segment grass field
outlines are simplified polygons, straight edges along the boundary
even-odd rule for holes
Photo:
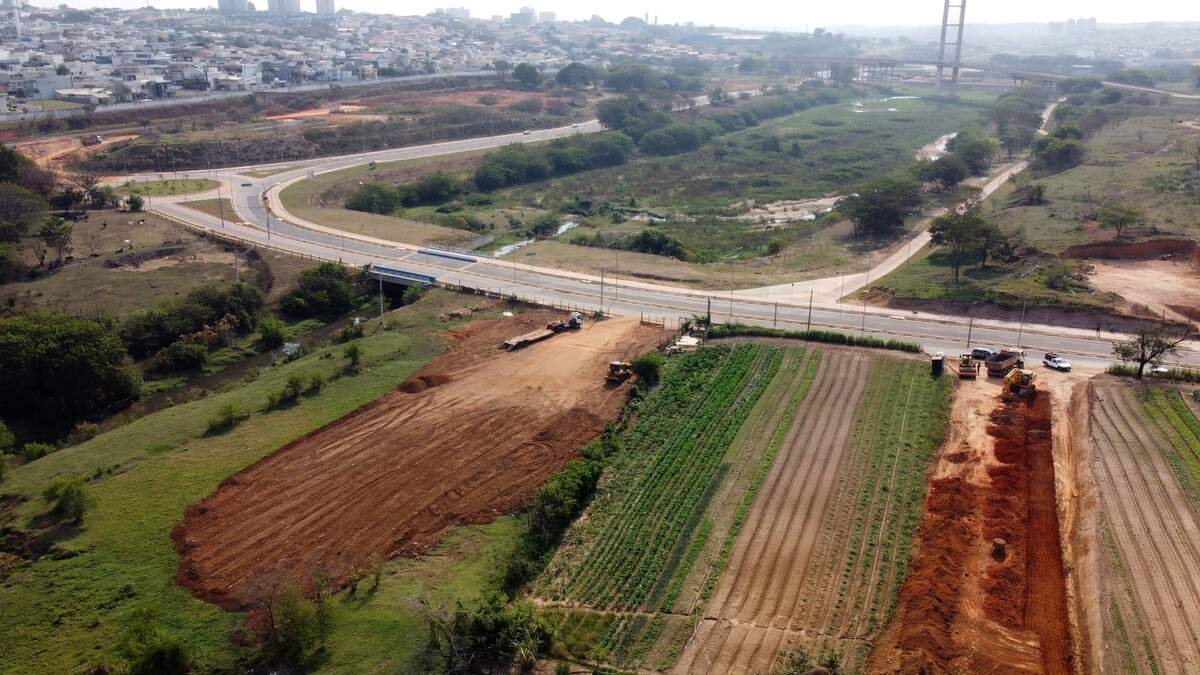
[[[230,220],[237,220],[238,216],[233,207],[231,200],[227,198],[222,198],[218,199],[210,199],[191,201],[184,204],[189,208],[196,210],[216,218],[222,218]]]
[[[1093,386],[1090,428],[1095,456],[1091,469],[1099,489],[1099,533],[1102,544],[1103,573],[1097,582],[1104,605],[1101,611],[1105,638],[1112,644],[1103,659],[1116,670],[1139,674],[1187,672],[1200,656],[1200,640],[1189,627],[1200,621],[1200,592],[1188,570],[1200,557],[1200,548],[1191,534],[1200,524],[1200,425],[1191,391],[1173,388],[1129,386],[1108,380]]]
[[[214,490],[220,481],[302,435],[340,417],[393,388],[443,348],[438,333],[448,327],[436,317],[463,304],[461,297],[435,291],[416,304],[388,314],[395,329],[379,332],[375,320],[368,325],[367,336],[358,341],[364,352],[361,374],[334,378],[342,363],[337,350],[328,347],[198,400],[158,412],[16,469],[3,485],[4,492],[29,498],[4,516],[14,527],[31,527],[45,509],[39,493],[51,480],[61,477],[84,477],[91,504],[82,528],[55,530],[56,546],[72,555],[17,563],[0,588],[0,629],[7,643],[0,673],[73,672],[103,664],[120,665],[122,641],[138,622],[146,618],[184,644],[202,669],[228,667],[234,655],[227,635],[243,618],[194,599],[174,581],[180,560],[169,536],[184,510]],[[386,563],[382,586],[365,600],[351,601],[337,595],[329,671],[354,672],[359,661],[402,663],[421,645],[415,608],[407,600],[415,593],[427,593],[438,603],[471,598],[486,583],[494,566],[486,563],[494,555],[501,555],[516,526],[507,518],[491,526],[465,529],[449,536],[436,555],[423,560]],[[279,390],[289,376],[319,374],[330,379],[320,393],[289,408],[265,411],[267,394]],[[227,403],[251,417],[223,435],[206,435],[206,421]]]
[[[120,318],[134,311],[178,297],[205,284],[234,280],[233,256],[222,246],[197,236],[192,231],[150,213],[133,214],[114,211],[92,211],[88,220],[74,223],[72,240],[76,259],[53,271],[32,279],[0,285],[0,313],[11,304],[12,308],[55,311],[79,316]],[[299,273],[311,263],[276,252],[263,252],[262,257],[271,269],[275,282],[268,297],[274,299],[291,287]],[[34,266],[37,261],[28,246],[20,249],[24,264]]]
[[[207,179],[170,179],[142,182],[128,182],[121,186],[123,190],[133,194],[138,194],[149,197],[171,196],[209,191],[217,188],[218,184],[216,181]]]
[[[1122,308],[1120,298],[1076,284],[1053,289],[1049,283],[1058,261],[1057,255],[1070,246],[1114,239],[1115,232],[1101,229],[1096,222],[1096,208],[1108,204],[1124,204],[1142,211],[1146,222],[1123,233],[1123,240],[1134,241],[1167,236],[1197,237],[1195,213],[1200,206],[1200,191],[1187,192],[1177,188],[1178,176],[1185,176],[1194,162],[1197,131],[1180,123],[1200,118],[1200,105],[1177,104],[1147,108],[1132,107],[1133,117],[1109,124],[1086,142],[1087,154],[1083,164],[1053,176],[1022,176],[1046,187],[1046,204],[1035,206],[1010,205],[1015,185],[1000,188],[983,206],[984,213],[1008,233],[1019,233],[1033,252],[1009,261],[994,261],[984,270],[976,259],[964,266],[962,279],[956,283],[949,257],[939,251],[920,256],[874,285],[871,293],[883,299],[995,303],[1012,309],[1023,304],[1111,312]],[[1067,262],[1069,272],[1078,273],[1077,264]]]
[[[809,644],[799,638],[803,633],[841,640],[846,663],[860,664],[870,640],[885,625],[905,572],[912,536],[922,508],[928,460],[942,439],[948,407],[949,380],[932,381],[923,362],[883,357],[855,350],[781,348],[744,345],[708,349],[673,363],[662,389],[650,397],[625,439],[625,449],[605,475],[595,500],[569,532],[549,568],[532,587],[558,631],[555,648],[559,655],[629,669],[768,672],[780,650]],[[744,420],[727,431],[723,417]],[[669,404],[674,415],[664,415],[657,406]]]

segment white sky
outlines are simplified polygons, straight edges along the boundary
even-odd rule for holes
[[[687,22],[763,28],[800,29],[831,25],[921,25],[941,22],[941,0],[843,0],[839,2],[804,0],[790,2],[777,0],[753,0],[693,2],[684,0],[660,0],[656,2],[638,2],[630,0],[591,1],[549,0],[544,4],[518,0],[422,0],[398,3],[393,0],[335,0],[337,6],[356,10],[398,14],[423,14],[437,7],[466,6],[476,18],[515,12],[523,4],[529,4],[539,11],[555,11],[562,20],[586,19],[595,13],[614,23],[629,15],[657,17],[661,23]],[[1200,21],[1200,0],[1142,0],[1138,2],[1105,0],[971,0],[967,5],[968,23],[1044,22],[1079,17],[1095,17],[1101,22]],[[146,0],[67,0],[72,7],[108,6],[133,7],[144,5]],[[216,6],[215,0],[151,0],[153,6],[163,8]],[[302,8],[308,11],[314,10],[315,0],[301,0]],[[33,4],[47,6],[57,4],[56,0],[34,0]],[[263,10],[268,0],[256,0]]]

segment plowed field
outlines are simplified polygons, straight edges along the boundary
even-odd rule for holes
[[[1195,572],[1200,569],[1200,424],[1180,393],[1172,389],[1137,389],[1117,384],[1102,384],[1092,389],[1090,425],[1093,455],[1091,470],[1100,496],[1100,534],[1104,551],[1101,595],[1106,668],[1133,673],[1194,673],[1200,670],[1200,583]]]
[[[782,651],[832,641],[845,662],[856,664],[862,657],[861,651],[885,621],[907,563],[910,538],[920,512],[928,460],[942,438],[949,382],[930,379],[924,363],[881,358],[865,352],[829,350],[752,506],[727,568],[674,672],[681,673],[770,673]]]
[[[315,571],[342,582],[353,570],[366,568],[373,553],[387,557],[416,554],[434,544],[446,528],[454,524],[487,522],[516,506],[559,469],[619,411],[627,396],[623,388],[605,388],[602,377],[610,360],[626,360],[655,346],[662,334],[627,318],[587,324],[582,331],[563,334],[513,354],[496,349],[501,340],[542,326],[557,315],[537,311],[514,318],[478,321],[449,336],[453,347],[394,392],[279,451],[224,482],[216,492],[189,510],[173,534],[181,559],[177,580],[199,597],[234,610],[252,605],[261,585],[283,579],[305,584]]]

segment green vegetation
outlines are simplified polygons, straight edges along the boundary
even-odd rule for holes
[[[128,182],[122,185],[122,189],[131,195],[135,194],[144,197],[153,197],[172,196],[200,192],[205,192],[216,189],[218,185],[217,181],[206,179],[196,179],[183,178],[179,179],[169,179],[136,183]]]
[[[19,420],[59,433],[65,433],[86,416],[103,412],[111,406],[135,396],[140,388],[140,379],[125,363],[125,347],[110,325],[58,315],[36,314],[0,320],[0,415],[11,421]]]
[[[1155,387],[1139,391],[1144,419],[1156,436],[1164,441],[1164,454],[1183,490],[1193,500],[1200,499],[1200,423],[1183,398],[1183,393],[1178,390]]]
[[[121,337],[132,355],[141,358],[155,353],[180,340],[200,343],[209,346],[228,343],[228,334],[237,333],[246,334],[254,329],[265,298],[259,289],[245,283],[236,283],[224,286],[210,286],[199,288],[180,300],[134,314],[123,322],[120,329]]]
[[[314,317],[329,318],[345,313],[354,307],[353,279],[349,269],[337,263],[325,262],[313,269],[305,270],[299,277],[297,288],[282,299],[281,310],[290,316],[299,318]]]
[[[884,340],[868,336],[857,336],[843,332],[815,330],[796,331],[733,323],[735,324],[715,324],[708,329],[708,338],[713,339],[742,336],[772,337],[801,340],[839,345],[884,349],[914,353],[919,353],[923,351],[920,344],[892,339]]]

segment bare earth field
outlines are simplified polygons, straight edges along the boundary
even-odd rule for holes
[[[1092,458],[1089,469],[1098,489],[1100,565],[1098,594],[1103,632],[1103,649],[1091,651],[1098,656],[1097,670],[1133,673],[1193,673],[1200,667],[1200,585],[1194,572],[1200,567],[1200,516],[1197,512],[1196,468],[1200,465],[1200,424],[1180,393],[1172,389],[1137,389],[1110,380],[1092,385],[1090,420]]]
[[[477,321],[449,335],[453,347],[390,394],[284,448],[224,482],[216,492],[190,509],[173,534],[181,559],[177,580],[199,597],[231,609],[247,608],[262,583],[292,580],[305,585],[315,569],[340,584],[352,571],[366,568],[373,553],[386,557],[417,554],[432,546],[450,525],[487,522],[514,508],[559,469],[619,411],[626,398],[625,387],[605,388],[602,377],[610,360],[627,359],[653,348],[663,336],[657,329],[641,326],[636,319],[610,319],[510,354],[497,350],[501,340],[542,326],[558,314],[533,312],[512,318]]]
[[[901,590],[892,622],[869,658],[868,673],[1072,673],[1065,577],[1059,543],[1051,433],[1051,394],[1042,390],[1032,403],[1001,401],[996,381],[966,382],[956,400],[950,436],[942,449],[925,504],[925,514],[918,531],[912,569]]]
[[[1154,315],[1177,321],[1200,321],[1200,274],[1192,261],[1183,262],[1166,260],[1146,260],[1142,261],[1094,261],[1090,281],[1100,291],[1118,294],[1129,303],[1141,306]]]

